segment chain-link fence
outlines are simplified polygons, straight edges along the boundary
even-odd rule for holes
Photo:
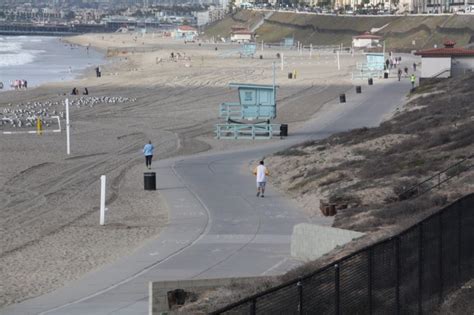
[[[311,274],[260,293],[230,305],[211,314],[376,314],[428,314],[433,312],[447,295],[474,276],[474,193],[457,201],[427,218],[398,235],[365,248],[341,259]]]

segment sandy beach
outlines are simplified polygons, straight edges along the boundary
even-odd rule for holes
[[[300,54],[296,51],[284,51],[284,70],[280,69],[280,60],[276,58],[277,48],[256,52],[264,58],[238,58],[238,45],[202,43],[185,43],[148,34],[144,37],[131,34],[95,34],[68,38],[70,42],[83,46],[91,45],[109,55],[110,62],[101,67],[102,77],[96,78],[93,69],[88,69],[80,80],[46,84],[33,90],[3,92],[0,99],[0,112],[24,109],[37,103],[62,117],[66,96],[71,102],[71,156],[66,155],[66,140],[62,118],[62,133],[0,135],[0,280],[0,308],[53,290],[132,251],[158,235],[167,223],[167,207],[159,192],[143,191],[143,174],[146,170],[142,153],[143,145],[150,139],[156,147],[154,160],[206,151],[256,145],[262,142],[214,140],[213,125],[218,122],[218,105],[226,101],[237,101],[237,92],[228,88],[230,82],[272,84],[272,62],[276,63],[278,114],[276,122],[290,123],[290,131],[313,115],[326,103],[351,86],[350,72],[361,56],[341,55],[341,70],[337,71],[337,62],[333,53]],[[99,226],[99,177],[107,175],[107,217],[105,226]],[[74,86],[81,91],[87,86],[90,95],[69,95]],[[297,78],[289,81],[287,74],[297,70]],[[180,58],[171,59],[171,52]],[[16,130],[35,130],[31,127]]]

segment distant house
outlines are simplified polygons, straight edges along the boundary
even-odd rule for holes
[[[248,30],[236,30],[231,32],[231,42],[246,43],[247,43],[253,40],[253,32],[252,32]]]
[[[382,39],[382,37],[380,36],[374,35],[368,32],[365,33],[361,35],[353,36],[352,40],[352,44],[354,48],[358,49],[365,48],[370,48],[377,47]]]
[[[180,25],[175,31],[175,38],[178,39],[183,39],[186,41],[194,41],[198,34],[198,32],[196,28],[186,25]]]
[[[455,48],[455,41],[449,40],[444,42],[444,48],[436,48],[418,51],[414,54],[422,57],[422,61],[420,83],[426,82],[428,80],[438,79],[458,76],[470,72],[474,72],[474,49]]]
[[[244,31],[248,31],[248,27],[247,27],[244,25],[235,25],[231,26],[231,32]]]

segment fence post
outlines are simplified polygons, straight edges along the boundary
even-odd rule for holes
[[[340,290],[339,286],[340,284],[339,282],[340,278],[340,274],[339,265],[337,264],[334,265],[335,269],[335,315],[339,315],[340,313]]]
[[[253,299],[251,303],[250,315],[256,315],[256,299]]]
[[[439,273],[439,304],[443,303],[442,302],[443,294],[443,257],[442,253],[443,249],[442,244],[443,237],[442,220],[442,215],[443,211],[439,212],[438,211],[439,223]]]
[[[458,281],[460,281],[462,277],[462,270],[461,266],[462,256],[462,207],[458,206],[457,209],[458,207]]]
[[[422,291],[422,286],[423,260],[423,225],[421,222],[419,225],[419,229],[418,260],[418,291],[419,289],[418,296],[418,313],[421,315],[423,311],[422,302],[423,298]]]
[[[298,281],[297,283],[299,299],[299,314],[302,315],[303,313],[303,286],[301,282],[302,281]]]
[[[395,241],[395,253],[396,273],[396,314],[399,315],[400,313],[400,238],[396,236]]]
[[[372,304],[372,271],[373,255],[373,251],[372,247],[369,248],[368,259],[368,301],[369,315],[372,315],[372,311],[373,307]]]

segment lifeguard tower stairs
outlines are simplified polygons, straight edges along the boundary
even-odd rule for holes
[[[271,139],[276,131],[280,132],[280,124],[271,124],[271,120],[276,118],[276,90],[277,86],[273,85],[243,84],[241,83],[231,83],[229,86],[238,90],[239,102],[231,103],[221,103],[218,117],[225,119],[227,123],[216,124],[216,139]]]

